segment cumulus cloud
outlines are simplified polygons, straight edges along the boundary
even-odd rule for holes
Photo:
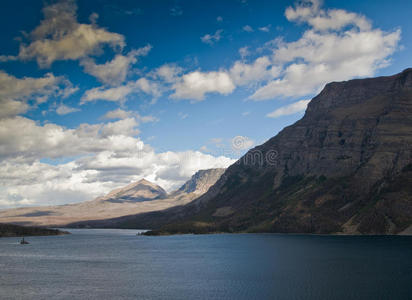
[[[339,81],[375,75],[376,71],[388,65],[392,54],[398,49],[401,33],[399,29],[391,32],[387,32],[373,27],[370,21],[362,15],[339,9],[322,9],[320,1],[299,1],[292,7],[286,8],[285,15],[289,21],[308,25],[309,27],[298,40],[288,42],[279,37],[265,44],[261,49],[270,53],[256,58],[250,61],[246,59],[252,54],[246,46],[239,50],[242,59],[236,62],[229,68],[206,72],[197,71],[169,77],[174,84],[170,87],[174,91],[170,97],[195,100],[203,100],[207,93],[219,93],[225,95],[230,94],[237,87],[246,85],[253,88],[254,92],[249,98],[256,101],[280,98],[294,98],[311,95],[321,90],[326,83],[333,81]],[[205,42],[215,41],[212,35],[206,35]],[[269,25],[258,29],[262,31],[269,31]],[[251,28],[245,27],[249,32]]]
[[[137,62],[139,56],[144,56],[148,54],[152,47],[151,45],[147,45],[147,46],[137,49],[130,51],[127,55],[117,54],[112,60],[107,62],[103,64],[96,64],[94,60],[90,58],[83,59],[80,63],[84,68],[85,72],[95,77],[100,81],[105,84],[110,85],[118,85],[125,81],[126,77],[130,70],[131,66]]]
[[[121,49],[125,46],[124,37],[119,34],[110,32],[105,29],[98,27],[95,23],[87,24],[80,24],[77,20],[77,7],[74,1],[70,0],[63,0],[50,5],[45,6],[43,9],[44,18],[38,26],[33,31],[28,34],[29,41],[20,45],[18,59],[25,60],[30,60],[35,59],[40,67],[49,67],[55,60],[76,60],[92,54],[99,53],[103,45],[108,45],[115,49]]]
[[[9,117],[17,115],[26,112],[30,107],[30,105],[36,105],[44,102],[53,97],[60,97],[65,98],[78,90],[67,79],[61,76],[55,76],[51,73],[47,73],[42,77],[38,78],[28,77],[18,78],[5,72],[0,70],[0,118]]]
[[[305,1],[288,8],[285,13],[288,20],[307,23],[310,27],[301,38],[293,42],[285,42],[280,39],[273,41],[273,64],[283,67],[280,76],[268,82],[254,93],[250,98],[254,100],[272,99],[278,97],[294,97],[307,95],[319,91],[327,82],[345,80],[356,77],[372,76],[378,69],[388,65],[390,56],[397,49],[401,34],[400,30],[386,32],[379,29],[373,29],[369,21],[363,16],[342,10],[322,10],[318,1]]]
[[[150,146],[145,144],[136,136],[138,132],[136,119],[130,118],[104,124],[83,124],[73,129],[68,129],[55,124],[40,125],[29,119],[21,117],[0,120],[0,175],[0,207],[10,207],[30,205],[51,205],[88,200],[106,193],[112,189],[140,179],[145,178],[161,185],[169,191],[179,186],[199,169],[219,167],[226,167],[235,161],[223,156],[216,157],[196,151],[172,152],[156,153]],[[56,165],[46,164],[45,160],[57,160],[61,158],[70,160]]]
[[[87,90],[81,99],[81,103],[83,104],[87,102],[99,100],[111,101],[118,102],[122,102],[126,101],[128,96],[132,94],[141,93],[142,92],[155,98],[159,97],[161,94],[160,88],[156,83],[149,80],[145,78],[141,78],[135,81],[129,81],[127,84],[115,87],[110,88],[102,87],[98,87]]]
[[[266,80],[271,79],[279,75],[280,70],[277,66],[273,65],[269,57],[263,56],[256,59],[253,63],[249,64],[245,63],[241,61],[236,61],[229,71],[230,76],[235,84],[239,86],[245,85],[254,82],[260,82]]]
[[[112,119],[124,119],[130,117],[132,114],[132,112],[123,110],[119,108],[115,110],[109,111],[101,118],[104,119],[108,120]]]
[[[176,71],[176,67],[171,67],[167,65],[157,70],[158,75],[162,70],[163,76],[169,80],[167,81],[173,83],[170,88],[175,91],[170,96],[176,99],[186,99],[194,101],[203,101],[207,93],[217,93],[225,95],[230,94],[238,86],[248,85],[271,79],[279,75],[280,69],[273,65],[269,57],[263,56],[250,63],[242,61],[236,61],[229,70],[221,70],[217,72],[213,71],[207,72],[195,71],[180,75],[181,69]],[[248,51],[246,48],[243,52]]]
[[[222,71],[216,72],[207,72],[193,71],[195,72],[188,73],[182,76],[180,80],[173,85],[174,92],[171,96],[172,98],[181,99],[189,99],[195,101],[199,101],[203,100],[206,93],[212,93],[229,94],[235,89],[235,85],[230,77],[227,73]]]
[[[142,116],[137,112],[131,111],[126,111],[120,108],[115,110],[109,111],[104,115],[100,119],[107,120],[122,119],[126,119],[132,117],[139,122],[144,123],[151,122],[155,122],[159,120],[155,117],[150,115]]]
[[[177,81],[178,80],[180,75],[182,74],[183,70],[182,68],[176,65],[172,64],[165,64],[167,65],[163,65],[155,70],[152,75],[156,78],[159,78],[167,83],[173,83]]]
[[[307,106],[311,100],[301,100],[286,106],[281,107],[272,112],[267,114],[267,117],[273,118],[277,118],[282,116],[291,115],[299,112],[303,112],[306,110]]]
[[[302,22],[307,23],[314,28],[312,29],[321,31],[328,30],[338,30],[349,25],[353,25],[361,30],[370,30],[371,26],[370,21],[366,19],[363,15],[346,11],[341,9],[329,9],[327,10],[321,9],[321,1],[317,0],[307,0],[301,2],[294,7],[288,7],[285,12],[285,15],[289,21]]]
[[[56,112],[59,115],[64,115],[79,111],[80,111],[80,109],[68,106],[62,103],[57,107]]]
[[[12,158],[18,158],[30,162],[44,157],[56,159],[68,156],[72,156],[88,154],[107,149],[124,149],[127,145],[131,145],[132,140],[128,137],[138,133],[137,122],[134,118],[128,118],[114,122],[97,124],[91,125],[86,123],[80,125],[75,129],[68,129],[52,123],[46,124],[42,126],[30,119],[22,117],[0,119],[0,160]]]
[[[221,39],[222,35],[221,35],[223,31],[224,30],[220,29],[213,34],[207,34],[201,37],[201,40],[202,42],[207,44],[212,45],[217,42]]]

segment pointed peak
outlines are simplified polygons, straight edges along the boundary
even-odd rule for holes
[[[149,185],[155,184],[149,181],[144,178],[143,178],[138,181],[136,182],[139,184],[151,184]]]
[[[135,182],[130,183],[130,184],[123,188],[124,189],[131,189],[140,186],[146,186],[151,187],[157,189],[163,189],[160,186],[144,178],[141,179]]]

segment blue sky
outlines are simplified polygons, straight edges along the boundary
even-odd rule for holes
[[[0,1],[0,112],[0,157],[3,170],[0,174],[0,207],[54,204],[82,201],[102,194],[115,187],[146,177],[170,190],[177,187],[199,168],[226,167],[248,149],[263,142],[301,117],[309,100],[320,91],[327,82],[397,73],[410,66],[411,28],[411,1],[243,1],[121,1],[17,1]]]

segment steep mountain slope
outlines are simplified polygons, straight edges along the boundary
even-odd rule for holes
[[[0,211],[0,222],[29,225],[46,226],[65,226],[70,223],[79,222],[90,220],[97,220],[108,219],[127,215],[166,209],[178,205],[180,206],[188,203],[200,195],[207,191],[208,188],[216,182],[224,171],[224,169],[212,169],[198,171],[189,181],[178,190],[168,195],[161,187],[143,179],[137,182],[129,184],[128,186],[114,190],[105,196],[96,198],[94,200],[81,203],[67,205],[44,207],[31,207]],[[186,186],[194,187],[188,189]]]
[[[138,215],[118,222],[118,226],[159,228],[156,233],[238,231],[322,233],[381,234],[407,233],[411,230],[412,216],[412,69],[393,76],[328,83],[321,93],[311,101],[303,118],[263,144],[251,150],[236,163],[232,165],[209,191],[184,207],[171,208],[165,211]]]

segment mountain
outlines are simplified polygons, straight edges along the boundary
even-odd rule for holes
[[[24,225],[47,226],[66,226],[72,223],[87,223],[88,220],[104,220],[128,215],[167,209],[174,206],[181,206],[188,203],[207,191],[208,188],[216,182],[224,171],[224,169],[199,170],[192,178],[176,191],[168,194],[159,186],[144,179],[121,188],[115,189],[103,197],[99,197],[93,200],[80,203],[56,206],[40,207],[29,207],[0,211],[0,222]]]
[[[249,151],[226,171],[208,191],[197,199],[183,207],[170,208],[164,211],[142,214],[119,220],[114,224],[119,227],[156,228],[150,234],[174,233],[241,232],[327,233],[358,234],[412,234],[412,69],[407,69],[398,75],[330,83],[310,102],[303,118],[263,144]]]
[[[165,190],[159,186],[148,181],[144,179],[137,181],[126,186],[126,187],[115,189],[105,196],[97,199],[99,201],[104,201],[116,203],[123,203],[128,202],[132,203],[135,202],[152,201],[158,199],[162,199],[166,198],[167,194]]]
[[[208,191],[208,190],[220,177],[224,173],[225,169],[221,168],[215,168],[217,169],[200,170],[196,173],[183,185],[175,192],[176,195],[181,194],[188,194],[192,193],[197,195],[201,195]]]

